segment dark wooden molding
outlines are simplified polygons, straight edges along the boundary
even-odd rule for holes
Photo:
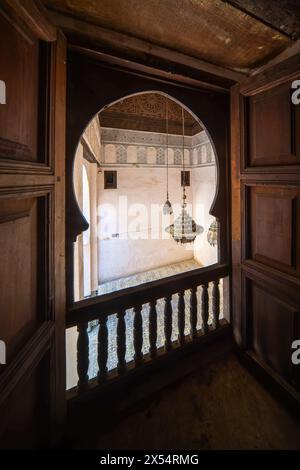
[[[45,353],[50,347],[51,338],[54,332],[54,322],[47,321],[42,323],[42,324],[31,338],[15,357],[10,364],[6,365],[4,370],[0,377],[0,404],[2,404],[20,381],[28,379],[28,374],[43,357]]]
[[[33,154],[31,150],[28,146],[28,145],[20,143],[21,142],[14,142],[10,140],[2,138],[0,138],[0,155],[5,157],[8,158],[12,157],[15,158],[22,158],[26,161],[30,160],[33,156]]]
[[[53,171],[51,167],[47,164],[42,163],[38,162],[32,162],[21,160],[9,159],[0,157],[0,174],[12,174],[17,175],[15,174],[47,175],[52,175]]]
[[[76,51],[87,56],[98,60],[113,67],[113,66],[125,68],[132,71],[132,74],[139,76],[153,76],[151,78],[170,83],[173,82],[179,85],[181,84],[186,87],[207,89],[223,93],[229,93],[229,89],[233,82],[230,81],[227,85],[223,84],[218,84],[211,80],[205,81],[205,78],[199,79],[189,75],[187,70],[181,73],[164,69],[163,65],[160,67],[139,62],[136,60],[126,58],[107,53],[99,49],[94,49],[90,46],[83,46],[72,43],[69,45],[69,49]]]
[[[224,78],[237,82],[241,81],[245,76],[244,74],[227,69],[179,52],[155,45],[143,40],[121,33],[114,31],[65,15],[51,9],[50,14],[53,22],[67,34],[74,34],[78,37],[86,37],[90,39],[95,46],[110,46],[120,51],[127,52],[129,51],[136,55],[139,54],[145,54],[176,63],[199,70]]]
[[[29,210],[21,212],[8,214],[4,216],[0,216],[0,224],[9,222],[13,222],[20,219],[24,218],[29,217],[30,213],[30,211]]]
[[[56,41],[57,33],[56,28],[49,19],[49,13],[42,3],[38,0],[2,0],[1,6],[5,11],[14,16],[17,22],[21,25],[30,30],[35,37],[43,41],[50,42]]]
[[[269,61],[265,64],[257,68],[251,72],[250,76],[253,77],[258,74],[261,73],[265,72],[269,69],[294,56],[300,53],[300,39],[293,44],[275,57]]]
[[[300,53],[283,60],[282,62],[272,65],[256,75],[249,77],[240,83],[240,92],[245,96],[251,96],[270,89],[274,87],[290,80],[299,79],[300,75]]]

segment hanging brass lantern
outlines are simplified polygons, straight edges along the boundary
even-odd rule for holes
[[[176,242],[182,244],[190,243],[194,242],[195,238],[204,231],[203,227],[197,224],[188,213],[186,209],[185,179],[183,179],[183,199],[181,211],[179,216],[175,219],[174,224],[172,224],[165,229],[167,233],[170,233]],[[183,137],[183,175],[185,170],[184,153],[184,112],[182,107],[182,115]]]
[[[171,234],[176,242],[182,244],[191,243],[195,240],[196,236],[202,233],[204,229],[200,225],[196,224],[192,217],[188,213],[183,204],[180,215],[176,219],[173,224],[166,228],[166,231]]]

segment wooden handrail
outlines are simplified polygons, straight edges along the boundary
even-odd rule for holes
[[[68,310],[67,315],[67,328],[72,327],[84,322],[88,322],[109,315],[116,313],[121,310],[129,309],[137,305],[141,305],[153,301],[153,299],[158,299],[201,285],[206,284],[217,279],[223,278],[229,275],[229,269],[228,265],[213,264],[214,265],[178,274],[162,279],[127,288],[110,293],[88,298],[74,303]]]

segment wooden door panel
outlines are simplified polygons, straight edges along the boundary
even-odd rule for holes
[[[273,267],[283,272],[288,272],[293,275],[300,276],[300,264],[299,251],[296,246],[300,235],[299,229],[300,225],[300,188],[288,185],[282,186],[268,184],[270,185],[245,185],[245,195],[248,210],[245,214],[245,223],[246,231],[245,235],[246,253],[246,257]]]
[[[0,11],[0,26],[1,36],[8,39],[0,42],[0,61],[1,79],[5,81],[6,87],[7,100],[6,105],[0,107],[0,153],[3,158],[12,159],[30,161],[38,161],[39,155],[37,146],[38,126],[39,62],[39,41],[31,34],[27,30],[21,29],[19,25],[15,22],[10,20],[5,13]]]
[[[37,200],[33,198],[18,200],[13,199],[2,202],[0,212],[0,247],[1,267],[7,275],[3,277],[0,289],[0,324],[1,338],[5,341],[7,350],[7,362],[11,359],[25,339],[33,332],[37,322],[37,250]]]
[[[1,422],[0,423],[0,449],[16,448],[16,442],[18,448],[34,448],[46,442],[47,438],[44,423],[50,424],[49,404],[45,403],[45,398],[50,392],[50,385],[48,380],[43,383],[45,369],[49,368],[50,364],[49,354],[46,354],[33,370],[29,371],[28,375],[21,381],[17,385],[10,394],[4,404],[0,405]]]
[[[298,60],[294,57],[286,61],[284,65],[280,64],[232,89],[232,121],[231,144],[232,172],[232,215],[233,303],[233,321],[234,333],[238,343],[248,358],[255,364],[259,364],[279,385],[300,402],[300,368],[293,365],[291,360],[293,339],[300,339],[300,147],[300,107],[291,103],[292,81],[300,76],[300,55]]]
[[[291,84],[288,82],[261,93],[257,94],[246,99],[247,107],[246,125],[247,125],[248,142],[246,153],[248,156],[246,166],[253,167],[266,166],[273,167],[279,165],[300,165],[300,142],[299,138],[300,126],[300,115],[299,108],[292,103],[291,98]]]
[[[64,342],[65,333],[64,232],[65,96],[65,69],[66,49],[65,38],[54,29],[44,17],[39,2],[25,2],[21,9],[13,2],[2,0],[0,7],[0,79],[6,81],[6,104],[0,106],[0,339],[6,342],[6,364],[0,366],[0,447],[34,447],[41,444],[51,437],[59,436],[57,425],[63,421],[65,410],[65,365]]]
[[[0,200],[0,249],[1,269],[4,274],[0,284],[0,323],[1,339],[6,342],[7,361],[10,361],[19,350],[37,329],[43,321],[48,321],[49,305],[48,301],[51,270],[46,270],[49,253],[48,241],[51,236],[49,230],[50,210],[51,206],[49,203],[50,197],[48,193],[41,195],[39,190],[28,195],[19,192],[6,194],[2,192]]]
[[[248,308],[249,322],[249,347],[261,361],[265,363],[286,380],[292,384],[294,380],[294,369],[291,360],[291,345],[298,333],[297,326],[299,319],[299,311],[292,305],[283,300],[278,293],[270,292],[270,289],[267,290],[265,285],[260,285],[252,281],[247,281],[248,290],[246,294],[249,304]]]

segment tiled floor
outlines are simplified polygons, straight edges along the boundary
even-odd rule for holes
[[[188,260],[164,266],[144,272],[133,275],[104,283],[99,286],[97,295],[100,295],[116,291],[125,288],[139,285],[148,282],[161,279],[167,277],[187,271],[193,270],[201,267],[201,265],[193,259]]]
[[[123,288],[144,283],[200,267],[194,260],[190,260],[166,266],[125,278],[120,279],[100,285],[100,294],[111,292]],[[107,323],[108,327],[108,369],[111,370],[115,368],[117,364],[116,331],[117,325],[117,319],[116,314],[109,316]],[[89,333],[90,347],[89,379],[95,377],[98,371],[97,360],[97,344],[98,326],[94,326]],[[134,313],[132,308],[126,311],[125,321],[126,323],[126,362],[132,361],[134,356],[133,339],[133,323]],[[157,302],[157,347],[163,346],[164,342],[164,300],[160,298]],[[142,311],[143,325],[143,354],[149,352],[149,305],[145,304]],[[176,340],[178,335],[177,318],[177,312],[178,296],[177,294],[172,297],[173,319],[172,340]],[[190,301],[190,291],[185,291],[185,333],[189,335]],[[209,286],[209,323],[211,323],[211,288]],[[221,319],[223,316],[222,310],[223,300],[223,294],[222,283],[220,283],[221,305]],[[198,313],[198,321],[197,328],[201,329],[201,317]],[[200,286],[197,293],[199,306],[201,291]]]

